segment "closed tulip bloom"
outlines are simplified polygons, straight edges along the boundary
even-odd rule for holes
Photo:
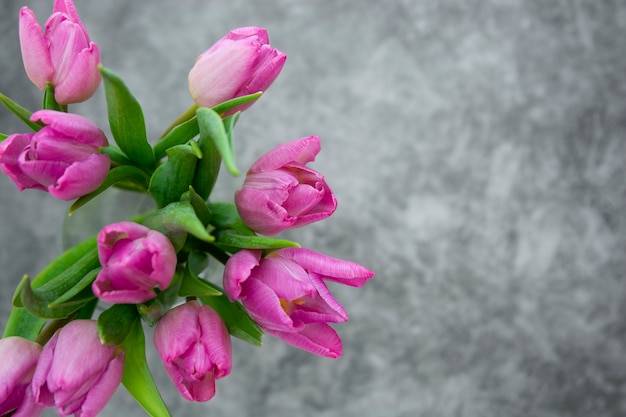
[[[31,81],[42,91],[46,88],[46,83],[51,83],[54,88],[54,95],[57,102],[61,104],[67,104],[81,102],[92,96],[98,87],[101,80],[101,75],[97,68],[100,63],[100,54],[98,46],[90,40],[89,36],[79,17],[72,0],[55,0],[52,14],[47,21],[43,30],[32,11],[26,7],[21,8],[19,19],[19,34],[22,56],[26,72]]]
[[[190,93],[197,105],[203,107],[212,107],[222,102],[241,96],[266,90],[274,81],[282,69],[286,59],[286,55],[270,46],[267,32],[264,28],[252,27],[241,27],[230,32],[198,57],[188,76]],[[229,111],[226,115],[247,109],[254,103],[250,102]]]
[[[203,402],[210,400],[215,395],[215,380],[226,376],[230,373],[232,364],[232,353],[230,336],[224,324],[218,314],[207,305],[201,305],[196,301],[190,301],[169,311],[159,320],[154,335],[154,344],[163,362],[167,373],[181,395],[187,400]]]
[[[251,167],[247,173],[242,189],[235,193],[235,201],[239,214],[246,225],[256,232],[266,235],[273,235],[287,229],[296,228],[327,218],[334,212],[337,206],[336,198],[320,173],[304,165],[313,161],[321,149],[319,137],[311,136],[282,144],[260,157]]]
[[[30,386],[37,362],[42,349],[39,344],[20,337],[12,336],[0,340],[0,416],[27,417],[41,416],[44,408],[36,404]]]
[[[47,191],[53,196],[62,200],[71,200],[87,194],[96,189],[104,180],[110,168],[110,156],[100,153],[100,148],[108,145],[107,139],[101,129],[87,118],[78,115],[50,110],[40,110],[31,116],[31,121],[41,121],[46,125],[37,132],[26,134],[13,134],[0,143],[0,170],[10,177],[20,191],[30,188]]]
[[[120,222],[105,226],[98,235],[97,240],[99,258],[102,268],[92,285],[92,289],[95,295],[101,299],[111,303],[134,304],[142,303],[156,297],[155,286],[162,290],[169,286],[174,276],[177,261],[175,249],[167,237],[159,232],[133,222]]]
[[[124,351],[117,346],[103,345],[98,337],[96,321],[90,320],[74,320],[58,330],[44,347],[39,359],[32,381],[32,388],[35,401],[42,406],[55,406],[58,413],[62,416],[73,414],[78,417],[94,417],[101,411],[110,399],[121,382],[124,363]]]
[[[342,307],[331,294],[324,280],[328,280],[356,287],[361,286],[375,274],[357,263],[333,258],[304,248],[288,248],[275,251],[263,258],[261,250],[243,250],[234,254],[226,263],[223,278],[224,291],[231,301],[240,300],[253,319],[268,333],[294,346],[318,355],[333,358],[341,357],[342,343],[338,335],[327,323],[347,322],[348,316]]]

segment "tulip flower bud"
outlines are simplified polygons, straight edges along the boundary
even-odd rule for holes
[[[92,96],[98,87],[101,80],[101,76],[98,67],[100,63],[100,54],[98,46],[89,40],[89,36],[79,17],[72,0],[55,0],[52,14],[47,21],[43,31],[36,19],[35,14],[25,6],[21,9],[19,19],[19,34],[22,56],[26,72],[31,81],[42,91],[46,88],[46,83],[50,82],[54,88],[55,100],[61,104],[67,104],[81,102]]]
[[[154,335],[154,344],[173,383],[184,398],[191,401],[208,401],[215,395],[215,380],[226,376],[230,373],[232,361],[231,343],[229,333],[218,314],[208,306],[200,304],[196,301],[191,301],[174,308],[164,315],[158,323]]]
[[[327,323],[348,321],[348,316],[342,307],[331,294],[323,280],[329,280],[357,287],[361,286],[375,274],[356,263],[333,258],[304,248],[286,248],[275,251],[261,259],[261,250],[241,250],[230,257],[225,266],[223,281],[224,290],[231,301],[240,300],[253,319],[267,332],[294,346],[318,355],[333,358],[341,357],[342,343],[338,335]]]
[[[0,170],[11,178],[20,191],[29,188],[47,191],[53,196],[62,200],[72,200],[95,190],[104,180],[110,168],[110,159],[108,155],[100,154],[100,148],[108,145],[105,135],[97,125],[82,116],[49,110],[40,110],[31,116],[31,121],[41,121],[47,125],[37,132],[28,134],[13,134],[0,143]]]
[[[119,222],[104,227],[99,234],[97,240],[99,258],[102,268],[92,285],[92,289],[95,295],[101,299],[110,303],[131,304],[139,304],[156,297],[155,287],[164,290],[169,286],[173,278],[177,262],[176,253],[174,248],[166,236],[159,232],[133,222]]]
[[[306,163],[313,161],[320,150],[320,142],[318,137],[310,136],[280,145],[259,158],[248,171],[242,189],[235,193],[235,201],[239,214],[246,225],[256,232],[266,235],[274,235],[285,229],[297,228],[328,217],[334,212],[338,202],[321,174],[305,166]]]
[[[10,415],[20,417],[30,417],[41,416],[44,409],[35,403],[30,385],[42,348],[39,344],[20,337],[12,336],[0,340],[0,416]]]
[[[92,320],[74,320],[58,330],[44,347],[36,367],[32,381],[32,388],[35,401],[42,406],[56,406],[57,412],[62,416],[73,414],[83,417],[95,417],[112,397],[122,378],[124,363],[124,351],[120,347],[101,344],[97,331],[97,323]]]
[[[281,71],[286,59],[286,55],[270,46],[267,31],[257,27],[244,27],[233,30],[198,57],[189,74],[189,87],[191,95],[198,106],[205,107],[212,107],[222,102],[238,97],[266,90],[273,82]],[[225,116],[244,110],[251,106],[254,102],[249,102],[227,112]]]

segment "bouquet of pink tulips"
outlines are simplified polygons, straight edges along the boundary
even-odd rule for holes
[[[156,141],[148,141],[142,108],[117,73],[101,65],[100,52],[82,24],[72,0],[54,0],[53,12],[42,28],[30,9],[23,7],[19,16],[19,35],[26,74],[43,93],[42,109],[32,112],[1,94],[2,104],[25,123],[26,133],[0,134],[0,168],[20,190],[35,189],[47,192],[54,198],[71,201],[70,213],[106,198],[111,187],[152,197],[155,209],[137,213],[125,221],[106,225],[100,232],[66,250],[41,271],[30,271],[16,285],[11,313],[0,343],[0,416],[29,417],[42,415],[44,408],[54,406],[60,415],[97,416],[121,383],[150,416],[169,416],[146,361],[144,327],[155,326],[153,343],[175,388],[189,401],[208,401],[215,395],[215,380],[231,373],[231,335],[259,346],[264,332],[314,354],[337,359],[342,353],[341,339],[329,324],[348,321],[348,315],[327,288],[326,280],[360,288],[374,273],[360,265],[306,249],[293,241],[272,237],[284,230],[301,227],[332,215],[338,202],[322,175],[308,166],[320,151],[319,137],[305,137],[281,145],[261,156],[248,170],[241,189],[235,193],[234,202],[215,202],[210,198],[221,164],[233,175],[240,174],[235,163],[233,131],[239,116],[274,82],[285,62],[286,55],[270,46],[266,30],[255,27],[236,28],[199,56],[189,73],[189,89],[194,102]],[[103,82],[113,144],[97,124],[82,116],[68,112],[68,105],[89,99]],[[207,265],[216,260],[224,265],[221,277],[205,276]]]

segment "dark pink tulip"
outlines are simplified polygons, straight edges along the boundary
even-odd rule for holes
[[[100,63],[100,54],[98,46],[89,40],[89,36],[79,17],[72,0],[55,0],[52,14],[47,21],[43,31],[36,19],[35,14],[25,6],[21,9],[19,19],[19,34],[22,56],[27,75],[36,86],[43,91],[46,87],[47,82],[52,84],[56,101],[61,104],[67,104],[81,102],[92,96],[100,84],[101,75],[97,68]]]
[[[169,286],[173,278],[177,262],[175,250],[168,238],[159,232],[133,222],[119,222],[104,227],[99,234],[97,239],[99,258],[102,268],[92,285],[92,289],[95,295],[101,299],[111,303],[134,304],[142,303],[156,297],[155,286],[162,290]]]
[[[42,109],[31,116],[31,121],[40,121],[47,125],[36,133],[11,135],[0,143],[0,170],[11,178],[20,191],[31,188],[47,191],[56,198],[63,200],[71,200],[87,194],[97,188],[104,180],[110,168],[110,156],[100,153],[100,148],[108,145],[106,137],[98,126],[86,118],[78,115]]]
[[[92,320],[74,320],[58,330],[44,347],[39,359],[32,381],[32,388],[35,401],[42,406],[55,406],[58,413],[62,416],[73,414],[78,417],[94,417],[101,411],[110,399],[121,382],[124,364],[124,352],[120,347],[101,344],[97,331],[97,323]]]
[[[42,415],[44,408],[35,403],[30,385],[42,348],[39,344],[19,337],[12,336],[0,340],[0,416],[27,417],[34,417]]]
[[[218,314],[208,306],[200,304],[196,301],[191,301],[174,308],[166,313],[158,322],[154,335],[154,343],[168,374],[181,395],[187,400],[203,402],[211,399],[215,393],[215,380],[226,376],[231,372],[232,360],[231,343],[229,333]]]
[[[238,97],[266,90],[273,82],[281,71],[286,59],[286,55],[270,46],[267,32],[264,28],[252,27],[241,27],[230,32],[198,57],[195,64],[190,71],[188,79],[190,92],[197,105],[203,107],[212,107],[222,102]],[[229,111],[226,115],[245,110],[254,103],[250,102]]]
[[[328,217],[334,212],[337,206],[336,198],[320,173],[305,166],[308,162],[312,162],[321,149],[320,140],[315,135],[282,144],[260,157],[251,167],[246,176],[242,189],[235,193],[235,203],[242,219],[252,230],[265,235],[274,235],[286,229],[301,227]]]
[[[288,248],[275,251],[262,259],[260,250],[243,250],[236,253],[227,261],[224,272],[223,281],[224,290],[231,301],[240,300],[254,320],[267,332],[298,348],[326,357],[336,358],[342,355],[342,341],[337,334],[327,323],[346,322],[349,316],[331,294],[323,280],[329,280],[356,287],[361,286],[375,274],[357,263],[333,258],[304,248]]]

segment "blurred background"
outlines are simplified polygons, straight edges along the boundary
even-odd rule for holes
[[[121,76],[143,106],[150,137],[156,139],[172,120],[191,104],[186,77],[197,56],[234,27],[253,25],[268,28],[271,44],[288,55],[286,66],[274,85],[240,120],[236,132],[236,160],[243,171],[259,156],[277,144],[308,135],[320,135],[323,149],[312,167],[323,173],[338,199],[340,208],[328,220],[282,235],[320,252],[361,263],[378,274],[361,289],[331,286],[350,316],[350,322],[335,327],[344,341],[344,356],[337,360],[319,358],[267,336],[261,349],[234,338],[232,375],[217,382],[217,396],[206,404],[187,403],[174,389],[152,349],[148,353],[163,396],[174,416],[458,416],[622,416],[626,414],[626,5],[622,1],[568,0],[397,0],[168,1],[76,0],[78,11],[93,40],[100,45],[103,63]],[[5,326],[12,293],[22,274],[35,274],[61,252],[61,228],[69,205],[36,191],[17,192],[11,180],[1,175],[0,325]],[[24,74],[19,48],[17,15],[22,4],[34,9],[41,23],[49,16],[53,1],[9,0],[0,4],[0,91],[32,110],[39,108],[41,95]],[[145,416],[122,386],[101,416]],[[91,118],[109,132],[102,88],[93,99],[70,109]],[[229,201],[243,179],[221,174],[214,198]],[[26,130],[8,111],[0,108],[0,132],[12,133]]]

